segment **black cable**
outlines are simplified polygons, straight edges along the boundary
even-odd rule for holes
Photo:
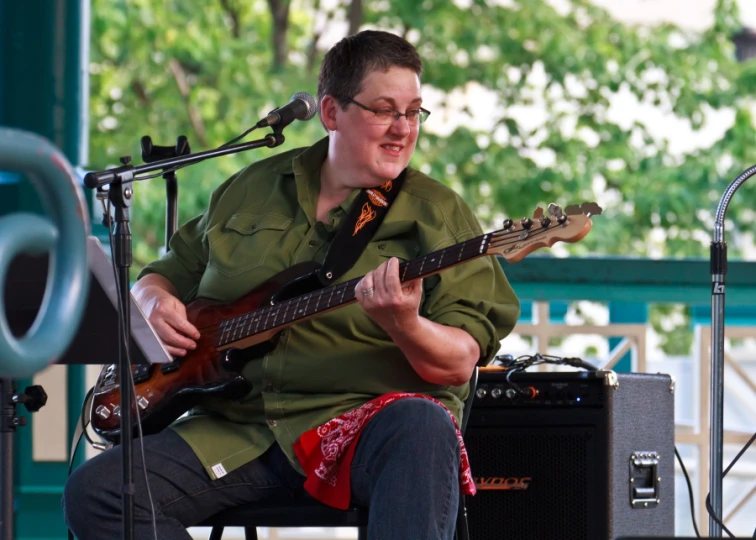
[[[732,468],[753,443],[756,439],[756,433],[754,433],[748,441],[731,462],[722,474],[722,478],[723,480]],[[720,519],[716,516],[713,508],[710,502],[710,492],[706,498],[706,507],[707,511],[711,517],[717,523],[728,533],[731,538],[735,536],[728,530]],[[753,537],[756,537],[756,531],[755,529]]]
[[[85,396],[82,406],[82,409],[80,417],[80,421],[83,434],[90,445],[94,447],[96,443],[91,438],[87,430],[87,425],[85,421],[86,408],[90,397],[94,391],[94,387],[91,387]],[[70,476],[70,470],[69,473]]]
[[[111,266],[113,270],[116,287],[118,302],[119,328],[121,334],[121,338],[125,344],[126,361],[131,367],[129,345],[125,336],[126,320],[124,314],[124,309],[120,292],[120,287],[115,256],[115,246],[112,228],[111,208],[110,199],[108,198],[107,210],[106,214],[111,252]],[[147,474],[147,467],[143,439],[143,434],[140,415],[136,401],[136,390],[133,375],[133,371],[129,369],[130,386],[136,411],[136,416],[141,454],[143,473],[149,501],[150,505],[153,530],[154,540],[158,540],[156,521],[156,513]],[[120,381],[121,392],[124,392],[124,382]],[[121,441],[123,445],[123,426],[121,426]]]
[[[220,149],[230,145],[238,141],[254,130],[259,126],[255,125],[252,125],[254,126],[250,128],[244,132],[242,134],[227,142],[218,147],[218,149]]]
[[[733,534],[716,515],[710,501],[710,494],[711,493],[707,494],[705,502],[707,511],[709,515],[731,538],[736,538]]]
[[[497,356],[495,360],[498,360],[500,365],[508,369],[507,377],[507,381],[511,383],[509,379],[511,372],[516,371],[524,371],[535,365],[547,364],[556,365],[567,365],[583,369],[594,372],[599,370],[596,366],[576,357],[562,357],[550,355],[544,355],[540,353],[532,355],[522,355],[514,359],[510,355]]]
[[[688,489],[689,498],[691,513],[691,517],[696,536],[697,538],[701,538],[695,517],[695,510],[694,497],[692,485],[691,481],[683,461],[680,455],[676,446],[675,445],[674,451],[680,465],[686,481]]]
[[[723,473],[722,478],[724,478],[728,474],[731,469],[740,458],[745,451],[749,448],[756,438],[756,433],[755,433],[746,444],[740,451],[733,460]]]
[[[93,392],[95,388],[91,388],[87,393],[84,399],[80,416],[80,422],[82,429],[83,433],[90,444],[94,444],[86,430],[86,425],[84,420],[85,412],[86,407],[90,396]],[[74,457],[77,452],[79,447],[79,443],[77,442],[69,461],[68,477],[70,477],[73,469],[74,461],[75,463]]]

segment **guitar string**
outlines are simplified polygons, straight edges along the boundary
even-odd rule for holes
[[[249,324],[250,320],[257,321],[257,326],[254,333],[270,330],[283,325],[275,323],[268,328],[268,322],[272,314],[274,322],[280,315],[285,323],[296,323],[297,317],[289,319],[292,315],[291,307],[294,306],[294,313],[298,308],[298,304],[308,295],[302,295],[272,306],[268,306],[201,328],[201,330],[208,330],[214,326],[218,327],[227,322],[227,331],[232,332],[230,342],[237,341],[249,335],[244,330],[238,338],[235,333]],[[309,293],[311,297],[307,299],[307,305],[314,300],[316,308],[314,312],[323,311],[349,302],[354,299],[354,288],[362,276],[337,285]],[[417,265],[421,267],[436,254],[441,259],[450,248],[456,248],[453,252],[460,252],[457,261],[470,258],[479,254],[479,250],[486,234],[472,239],[403,264],[400,268],[405,269],[405,274],[417,271]],[[488,247],[501,247],[527,239],[532,239],[545,233],[550,228],[546,227],[537,230],[525,239],[519,238],[523,230],[513,231],[498,231],[488,234],[493,240],[489,239]],[[339,303],[330,305],[330,297],[325,307],[320,307],[320,303],[324,296],[329,293],[332,297],[341,294],[341,299]],[[519,236],[514,241],[505,237],[515,234]],[[217,343],[221,340],[216,339],[216,345],[221,345],[226,343]],[[259,323],[264,319],[262,330]],[[304,313],[305,317],[313,313]],[[346,292],[342,289],[351,289]],[[418,271],[417,276],[422,274]]]
[[[269,319],[272,312],[279,310],[284,310],[284,318],[288,318],[291,314],[291,305],[306,300],[308,306],[310,302],[315,302],[315,312],[332,307],[336,307],[336,305],[319,308],[321,301],[326,294],[331,293],[331,297],[341,295],[341,303],[345,303],[353,299],[353,289],[364,276],[361,276],[339,284],[290,299],[284,301],[279,304],[268,306],[197,329],[206,330],[228,323],[227,326],[233,326],[232,332],[238,329],[238,324],[246,325],[250,319],[257,320],[257,317]],[[485,235],[483,235],[413,260],[400,264],[400,271],[404,271],[405,277],[410,274],[410,280],[421,274],[415,274],[418,266],[421,267],[436,254],[442,260],[444,255],[450,250],[460,253],[458,261],[478,254]],[[487,233],[491,236],[506,234],[499,231],[493,233]],[[352,289],[342,294],[343,289]],[[298,309],[298,305],[294,305],[294,312]],[[280,315],[276,312],[275,319]],[[310,298],[304,298],[310,294]],[[267,329],[263,327],[263,331]]]
[[[364,277],[362,276],[337,285],[309,293],[310,297],[306,294],[284,301],[279,304],[262,308],[216,323],[199,328],[200,331],[206,331],[214,327],[218,328],[225,323],[233,333],[245,326],[252,320],[264,320],[262,331],[270,330],[276,327],[276,323],[270,328],[265,328],[272,314],[276,321],[281,315],[283,321],[287,323],[295,322],[297,318],[289,319],[299,308],[299,304],[305,299],[306,305],[315,300],[315,312],[334,307],[348,302],[354,299],[354,286]],[[487,247],[501,247],[537,237],[548,231],[552,227],[545,227],[532,232],[527,238],[520,238],[523,230],[509,231],[497,231],[483,235],[405,263],[400,266],[405,275],[409,274],[415,278],[413,272],[417,270],[417,266],[423,267],[435,254],[441,261],[450,248],[459,253],[458,261],[468,259],[480,252],[481,245],[487,235],[491,237]],[[320,302],[326,294],[331,293],[331,297],[336,296],[345,288],[350,290],[344,292],[339,303],[320,308]],[[243,335],[233,340],[242,339],[247,335]],[[516,235],[515,239],[507,238]],[[312,313],[306,313],[302,316],[306,316]],[[417,272],[418,276],[423,272]],[[259,331],[258,327],[255,332]]]

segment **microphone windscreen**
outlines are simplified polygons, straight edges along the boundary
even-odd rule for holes
[[[303,119],[302,117],[301,120],[309,120],[314,117],[317,113],[319,108],[317,102],[314,97],[310,94],[306,92],[298,92],[292,96],[290,102],[299,99],[306,103],[308,110],[306,115]]]

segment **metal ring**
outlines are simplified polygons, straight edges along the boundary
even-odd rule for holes
[[[87,266],[86,238],[89,231],[89,215],[82,191],[71,166],[61,152],[43,138],[30,133],[12,129],[0,128],[0,169],[25,172],[37,189],[50,218],[20,213],[0,218],[0,376],[17,379],[29,378],[52,362],[66,351],[78,328],[89,286],[89,272]],[[43,303],[32,327],[24,337],[16,337],[10,331],[4,311],[3,287],[10,263],[19,252],[41,253],[50,251],[49,273]]]
[[[368,288],[370,289],[365,289],[362,291],[363,295],[368,296],[373,295],[374,293],[374,288]]]

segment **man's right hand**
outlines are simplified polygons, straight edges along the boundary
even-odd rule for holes
[[[168,353],[174,356],[185,356],[188,350],[196,349],[196,341],[200,336],[198,329],[188,321],[185,306],[176,296],[176,288],[165,278],[156,274],[149,274],[138,281],[132,289],[132,294],[164,345]]]

